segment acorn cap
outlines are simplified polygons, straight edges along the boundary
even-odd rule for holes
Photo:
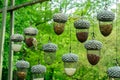
[[[107,73],[109,77],[114,78],[120,78],[120,67],[119,66],[116,66],[108,68]]]
[[[46,67],[42,65],[38,64],[40,65],[36,65],[31,68],[31,72],[37,74],[45,73],[46,71]]]
[[[53,21],[56,22],[61,23],[65,23],[66,22],[68,18],[66,14],[60,13],[55,13],[53,16]]]
[[[28,61],[20,60],[16,62],[16,67],[19,68],[29,68],[29,66],[30,66]]]
[[[87,29],[91,26],[90,25],[89,21],[81,19],[74,22],[74,27],[77,29]]]
[[[24,29],[24,34],[26,35],[33,36],[37,35],[38,31],[38,29],[36,28],[34,28],[30,26],[30,27]]]
[[[67,53],[69,54],[64,54],[62,57],[62,61],[65,62],[77,62],[78,60],[78,56],[77,55],[72,53]]]
[[[43,45],[43,50],[46,52],[55,52],[57,49],[58,48],[56,44],[50,42],[48,43]]]
[[[85,42],[84,47],[88,50],[100,50],[102,47],[102,43],[100,41],[94,40],[89,40]]]
[[[11,36],[11,41],[16,42],[20,42],[24,40],[24,39],[23,35],[19,34],[14,34],[12,35]]]
[[[97,19],[100,21],[113,21],[115,17],[115,14],[111,11],[109,11],[105,9],[106,10],[102,10],[97,13]]]

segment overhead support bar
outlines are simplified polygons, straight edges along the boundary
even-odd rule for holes
[[[28,2],[18,5],[14,6],[10,6],[7,8],[7,12],[13,11],[21,8],[33,5],[37,3],[41,3],[47,1],[51,1],[49,0],[34,0],[29,2]],[[2,13],[2,9],[0,9],[0,13]]]

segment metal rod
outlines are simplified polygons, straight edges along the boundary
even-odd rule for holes
[[[4,6],[2,10],[3,14],[2,12],[2,23],[0,35],[0,80],[2,80],[2,65],[3,61],[4,47],[5,38],[6,24],[6,20],[7,10],[8,0],[4,0]]]
[[[9,68],[8,68],[8,80],[13,80],[13,50],[12,50],[12,43],[11,40],[9,41],[10,43],[9,43],[9,57],[8,57],[8,60],[9,60],[9,65],[8,66]],[[10,36],[14,34],[14,11],[10,11]],[[15,5],[15,0],[11,0],[11,6],[14,6]],[[9,38],[10,39],[10,38]]]
[[[11,6],[7,8],[8,13],[9,12],[12,11],[25,7],[30,6],[35,4],[40,3],[47,1],[51,1],[49,0],[34,0],[29,2],[28,2],[14,6]],[[2,13],[2,9],[0,9],[0,13]]]

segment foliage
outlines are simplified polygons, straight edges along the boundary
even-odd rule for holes
[[[37,64],[38,63],[38,59],[40,59],[40,63],[46,66],[47,67],[47,71],[45,77],[46,80],[51,80],[51,76],[52,76],[52,80],[98,80],[107,80],[108,78],[106,72],[107,68],[114,65],[114,59],[116,58],[115,53],[116,55],[116,41],[115,43],[116,35],[116,27],[114,22],[114,27],[112,32],[110,36],[108,37],[103,37],[100,32],[98,26],[98,21],[94,18],[93,14],[97,15],[96,14],[96,13],[101,7],[104,8],[105,3],[110,4],[114,1],[110,0],[95,0],[97,1],[89,0],[84,0],[83,2],[67,0],[64,0],[60,2],[59,0],[52,0],[52,2],[45,2],[41,4],[38,4],[34,5],[24,8],[18,9],[20,10],[15,11],[15,33],[19,33],[23,34],[23,32],[24,28],[28,27],[31,25],[39,30],[39,32],[36,38],[38,42],[37,50],[33,49],[34,48],[29,48],[24,44],[22,51],[17,53],[14,53],[14,72],[16,69],[15,64],[17,60],[22,58],[23,54],[25,59],[25,60],[29,61],[31,65],[32,66]],[[90,20],[91,24],[91,27],[89,31],[89,38],[87,39],[91,39],[91,34],[93,31],[93,25],[95,29],[95,38],[103,43],[103,47],[101,51],[101,59],[99,63],[95,66],[92,66],[88,63],[86,55],[86,51],[83,44],[77,41],[76,36],[76,31],[73,25],[74,21],[80,18],[82,14],[86,19]],[[64,72],[64,68],[63,63],[61,59],[62,55],[66,53],[69,53],[70,37],[70,28],[72,29],[71,33],[72,53],[74,53],[78,55],[79,56],[79,60],[76,74],[72,77],[68,77]],[[53,14],[59,12],[60,8],[61,7],[62,7],[62,11],[68,14],[69,18],[68,22],[66,23],[65,30],[63,34],[58,36],[54,33],[53,28],[53,23],[52,18]],[[42,50],[42,45],[48,43],[48,40],[50,36],[52,38],[52,42],[58,45],[59,49],[57,50],[56,57],[54,64],[50,65],[45,64],[44,59],[44,53]],[[4,54],[3,69],[3,80],[7,80],[6,75],[8,75],[7,71],[8,69],[8,60],[9,46],[8,48],[9,43],[10,25],[10,16],[8,13],[7,19],[7,23],[5,39],[5,46],[4,50],[5,50]],[[31,0],[22,0],[22,3],[20,0],[16,0],[16,5],[26,2]],[[30,68],[28,72],[27,80],[30,80],[32,75],[30,72]],[[2,1],[0,0],[0,7],[2,7]]]

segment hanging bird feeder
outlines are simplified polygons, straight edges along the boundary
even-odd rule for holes
[[[106,37],[107,36],[109,36],[112,31],[113,25],[113,21],[115,17],[115,14],[111,11],[110,11],[105,8],[105,9],[98,12],[97,14],[97,18],[99,22],[99,26],[101,34]]]
[[[78,58],[78,56],[77,55],[72,53],[67,53],[69,54],[65,54],[62,56],[62,60],[64,63],[64,67],[65,73],[69,76],[71,76],[75,74],[77,66]]]
[[[86,42],[85,45],[84,45],[87,50],[87,58],[90,64],[95,65],[99,62],[100,58],[100,51],[102,47],[102,43],[100,41],[94,40],[90,40]]]
[[[107,73],[110,79],[111,80],[115,79],[113,80],[119,80],[120,78],[120,67],[118,66],[115,66],[108,68]]]
[[[66,14],[61,13],[57,13],[53,15],[54,27],[54,32],[58,35],[62,34],[64,30],[65,24],[66,23],[68,18]]]
[[[20,51],[22,47],[22,42],[24,39],[24,37],[20,34],[13,34],[11,37],[11,41],[15,43],[12,44],[12,50],[16,52]]]
[[[46,63],[48,64],[52,64],[54,61],[56,57],[56,52],[57,48],[58,48],[56,44],[50,42],[48,43],[43,45],[44,57]]]
[[[79,42],[80,41],[82,43],[86,41],[88,37],[88,35],[89,31],[88,33],[90,25],[89,21],[81,19],[74,22],[74,28],[75,26],[77,33],[76,31],[76,36]]]
[[[18,60],[16,64],[17,70],[17,75],[19,80],[24,80],[26,78],[27,74],[27,68],[29,68],[29,62],[23,60],[19,60],[19,62]]]
[[[25,37],[26,35],[25,42],[28,47],[37,46],[37,41],[35,37],[37,35],[38,31],[37,29],[32,27],[27,27],[29,28],[25,28],[24,31]]]
[[[46,71],[46,67],[42,65],[38,64],[40,65],[36,65],[31,68],[31,72],[33,73],[33,80],[44,80],[44,76]]]

